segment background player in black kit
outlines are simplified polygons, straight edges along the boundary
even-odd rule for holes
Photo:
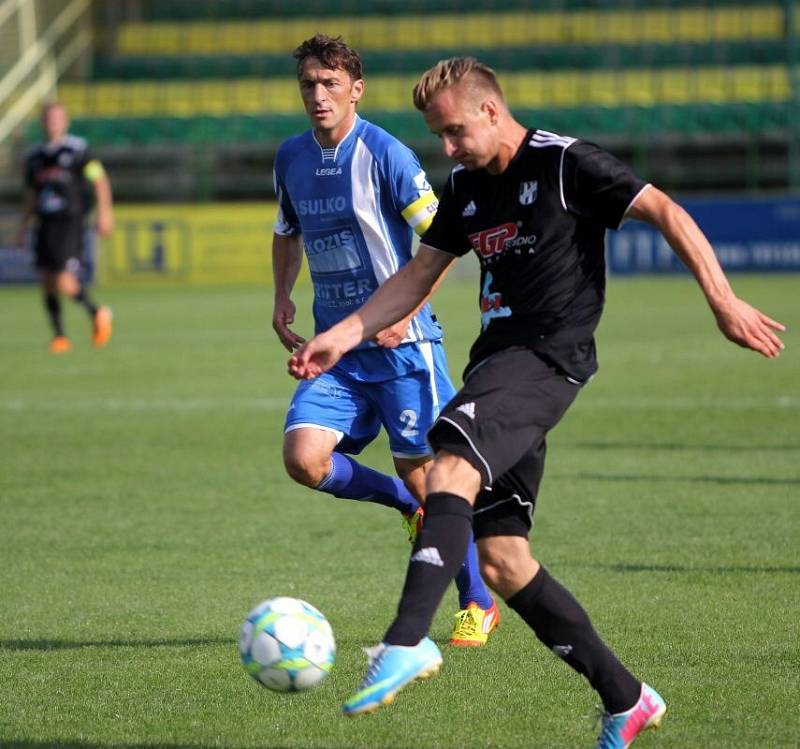
[[[307,379],[327,369],[346,351],[406,314],[427,294],[456,257],[473,250],[480,257],[482,330],[472,348],[463,388],[445,408],[428,435],[436,456],[427,480],[426,520],[413,550],[397,616],[380,645],[371,651],[370,669],[356,694],[343,706],[346,714],[371,712],[392,701],[401,687],[438,670],[442,655],[427,633],[437,607],[460,562],[473,523],[484,579],[531,628],[539,639],[591,683],[602,699],[606,711],[597,749],[626,748],[644,728],[659,725],[667,706],[655,690],[632,675],[598,636],[582,606],[531,556],[528,535],[544,462],[546,434],[559,420],[597,366],[593,334],[602,312],[605,285],[604,234],[629,217],[655,225],[695,276],[726,338],[771,358],[784,347],[776,333],[784,327],[735,296],[706,239],[691,218],[663,192],[639,179],[623,164],[594,145],[521,126],[509,113],[493,71],[469,57],[445,60],[424,74],[414,91],[414,100],[432,132],[441,137],[445,153],[459,162],[441,195],[439,210],[414,259],[392,278],[356,313],[306,344],[289,362],[290,374]]]
[[[106,345],[112,334],[111,309],[93,303],[79,277],[87,215],[92,207],[92,191],[97,205],[97,231],[102,236],[108,235],[113,227],[113,210],[110,184],[101,163],[92,157],[85,140],[68,134],[69,118],[62,104],[55,102],[44,105],[41,120],[47,140],[29,153],[25,162],[26,195],[17,244],[23,245],[32,217],[36,217],[34,247],[35,261],[40,274],[45,306],[54,336],[50,344],[52,353],[66,353],[72,347],[64,331],[61,312],[60,295],[70,296],[87,310],[93,323],[92,342],[97,348]]]

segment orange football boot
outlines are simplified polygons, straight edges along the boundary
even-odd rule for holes
[[[71,342],[66,336],[56,336],[50,341],[49,348],[50,352],[54,354],[63,354],[69,352],[71,348]]]
[[[92,342],[95,347],[104,347],[110,340],[112,333],[112,312],[110,308],[105,306],[100,306],[94,316]]]

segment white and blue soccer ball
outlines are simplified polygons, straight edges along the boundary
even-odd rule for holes
[[[274,691],[291,692],[307,690],[320,684],[330,671],[335,661],[335,642],[332,628],[324,615],[309,603],[299,599],[287,597],[277,597],[263,601],[248,614],[241,628],[239,646],[242,663],[249,674],[260,684]]]

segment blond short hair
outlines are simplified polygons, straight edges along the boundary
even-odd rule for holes
[[[473,91],[490,92],[504,102],[504,97],[494,70],[473,57],[454,57],[439,62],[423,74],[413,90],[413,98],[414,106],[419,110],[424,112],[434,97],[442,90],[456,85],[464,81]]]

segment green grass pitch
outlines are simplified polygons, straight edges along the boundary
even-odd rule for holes
[[[340,717],[340,707],[365,672],[362,647],[376,643],[394,613],[409,551],[397,516],[385,508],[331,499],[294,485],[284,474],[280,456],[282,418],[294,384],[285,373],[286,355],[271,331],[271,293],[265,289],[97,290],[116,310],[115,338],[105,351],[90,349],[87,320],[73,304],[65,309],[74,351],[60,358],[47,354],[48,333],[37,291],[22,288],[0,291],[0,746],[11,749],[141,747],[248,749],[559,748],[593,747],[595,696],[585,681],[544,649],[505,606],[501,628],[484,650],[447,650],[441,675],[403,691],[393,707],[357,720]],[[599,630],[630,667],[660,690],[670,705],[663,729],[640,737],[636,749],[776,749],[800,744],[800,317],[798,276],[733,278],[738,292],[789,326],[783,357],[770,362],[724,341],[695,286],[688,278],[611,280],[607,310],[598,335],[601,370],[551,436],[532,544],[536,554],[584,603]],[[280,594],[305,598],[326,613],[337,635],[338,660],[326,683],[308,694],[278,695],[256,685],[239,664],[236,642],[241,619],[258,600]],[[451,368],[457,382],[477,326],[477,281],[453,277],[440,290],[434,304],[445,324]],[[457,600],[451,589],[433,625],[434,640],[446,641]],[[364,454],[366,462],[388,471],[390,462],[383,437]],[[308,291],[298,297],[300,331],[309,332]]]

